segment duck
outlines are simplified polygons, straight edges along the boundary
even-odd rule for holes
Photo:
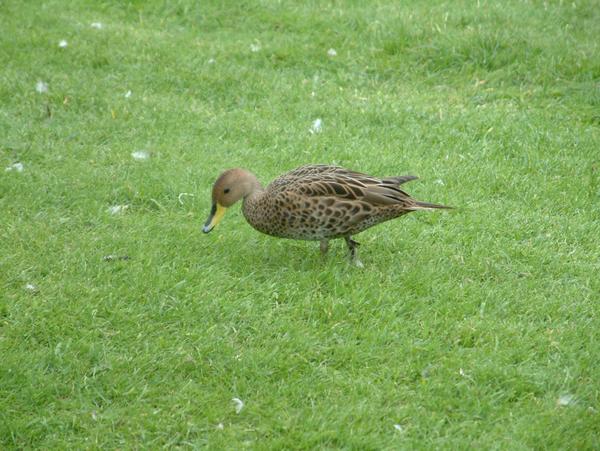
[[[281,175],[264,188],[255,175],[246,169],[236,168],[226,170],[216,180],[212,189],[212,206],[208,217],[202,229],[204,233],[209,233],[222,221],[227,209],[242,199],[242,211],[247,222],[258,231],[271,236],[299,240],[319,241],[321,254],[327,254],[330,240],[343,238],[348,248],[351,262],[360,267],[364,266],[358,258],[357,249],[360,243],[354,240],[353,236],[373,226],[415,211],[453,208],[445,205],[419,201],[400,188],[402,184],[419,178],[412,175],[385,177],[376,177],[337,166],[324,164],[313,164],[303,166]]]

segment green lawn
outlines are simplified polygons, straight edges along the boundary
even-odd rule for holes
[[[0,449],[210,448],[215,449],[600,449],[600,5],[597,0],[341,1],[322,2],[230,1],[222,2],[150,1],[0,1]],[[418,199],[456,206],[452,211],[421,212],[375,227],[358,236],[364,270],[350,266],[343,241],[333,242],[329,256],[321,258],[317,243],[275,239],[258,233],[246,223],[237,205],[209,236],[200,232],[210,208],[211,184],[222,170],[239,165],[253,171],[264,182],[306,163],[332,163],[376,175],[419,175],[406,189]],[[314,120],[322,119],[321,133],[309,132]],[[144,151],[149,158],[136,160],[131,153]],[[233,397],[245,403],[238,414]]]

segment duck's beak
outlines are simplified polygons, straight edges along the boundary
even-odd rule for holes
[[[225,213],[227,208],[220,205],[219,203],[215,202],[212,206],[211,211],[208,218],[205,223],[202,229],[204,233],[209,233],[221,220]]]

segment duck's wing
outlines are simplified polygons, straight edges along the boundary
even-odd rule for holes
[[[302,166],[280,176],[271,183],[269,187],[278,187],[288,185],[303,180],[321,176],[334,174],[346,170],[340,167],[331,165],[321,164],[311,164]]]
[[[346,186],[352,191],[352,186],[360,188],[363,188],[380,184],[384,186],[397,186],[401,184],[419,178],[411,175],[381,178],[373,177],[366,174],[346,169],[338,166],[321,164],[314,164],[302,166],[279,177],[270,184],[268,188],[272,192],[284,190],[297,185],[302,186],[323,183],[333,183],[333,188],[337,185]],[[323,192],[322,196],[328,193],[332,193],[330,189],[324,188],[320,189],[316,188],[316,192]],[[336,192],[341,196],[346,197],[338,187]]]
[[[360,201],[375,205],[385,205],[400,204],[409,207],[414,206],[415,202],[408,193],[399,188],[400,184],[417,178],[413,176],[407,176],[379,178],[337,167],[327,167],[318,172],[306,172],[301,176],[288,181],[285,191],[292,191],[300,195],[312,198],[319,197],[332,197],[337,200],[344,201]]]
[[[341,200],[363,201],[375,205],[387,205],[399,203],[410,204],[412,200],[409,194],[399,188],[397,184],[387,183],[380,179],[373,181],[364,179],[360,180],[336,176],[338,177],[322,177],[317,180],[305,181],[296,185],[293,189],[304,196],[313,197],[332,197]]]

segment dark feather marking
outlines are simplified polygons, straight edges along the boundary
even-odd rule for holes
[[[334,192],[339,195],[346,195],[347,193],[347,191],[338,183],[333,182],[329,183],[329,186],[333,188]]]
[[[348,187],[352,192],[354,196],[354,200],[355,199],[363,196],[363,192],[360,188],[355,186],[349,185]]]

